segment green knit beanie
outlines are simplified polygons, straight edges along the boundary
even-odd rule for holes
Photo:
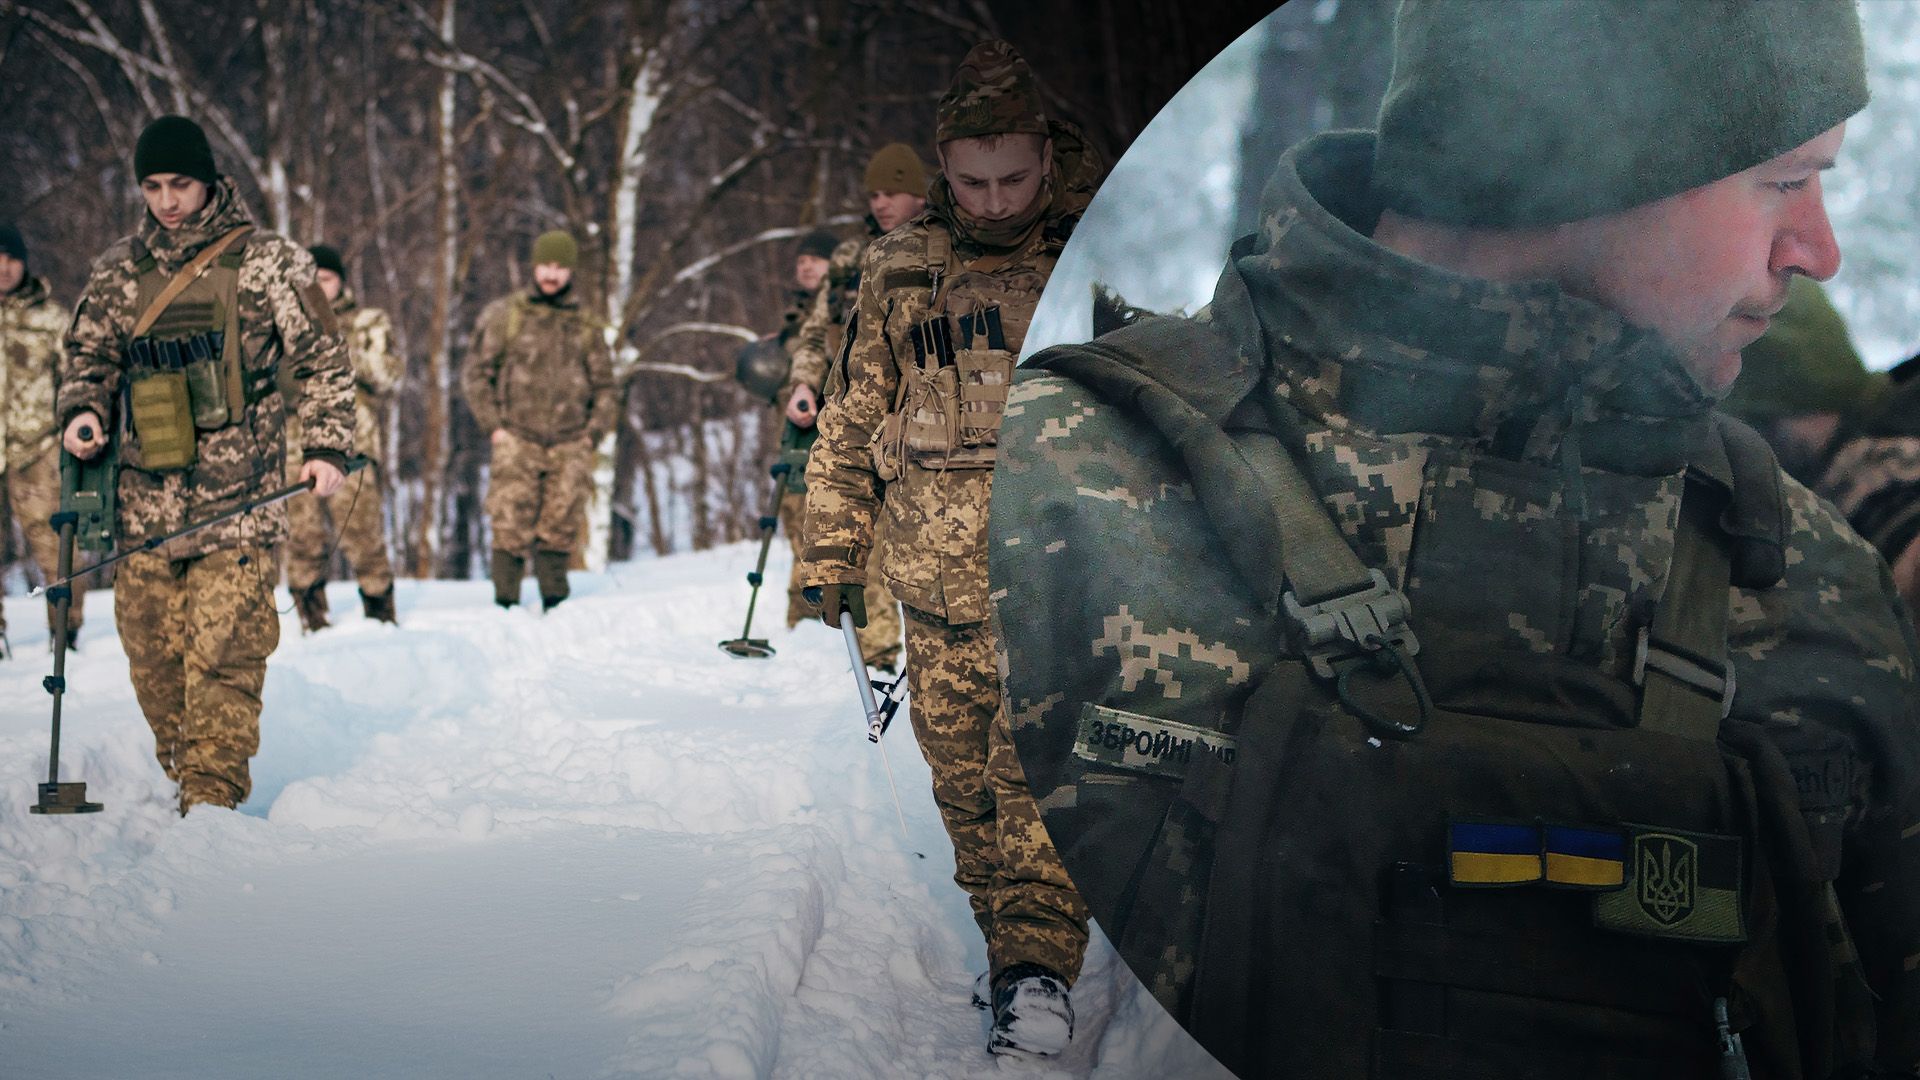
[[[1403,0],[1395,25],[1393,73],[1380,111],[1373,184],[1385,207],[1425,220],[1467,227],[1507,228],[1557,225],[1649,203],[1740,172],[1799,146],[1858,112],[1868,101],[1861,31],[1853,0]]]
[[[895,142],[884,146],[871,157],[864,175],[865,191],[888,193],[905,193],[923,197],[927,194],[928,178],[926,167],[910,145]]]
[[[217,182],[218,174],[207,137],[199,125],[184,116],[168,115],[156,119],[143,130],[136,143],[134,158],[134,169],[136,181],[159,173],[175,173],[210,184]]]
[[[1773,320],[1766,334],[1742,351],[1742,371],[1722,407],[1730,414],[1757,426],[1798,414],[1833,412],[1847,417],[1876,397],[1880,380],[1867,369],[1851,343],[1845,322],[1817,283],[1806,277],[1794,275],[1785,306]]]
[[[532,251],[532,261],[534,265],[557,264],[568,269],[576,268],[578,258],[578,245],[575,239],[565,231],[555,230],[541,234],[535,241]]]

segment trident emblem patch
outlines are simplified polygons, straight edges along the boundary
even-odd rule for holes
[[[1636,899],[1644,912],[1662,926],[1671,926],[1685,919],[1694,909],[1698,870],[1698,850],[1693,841],[1667,833],[1644,833],[1634,836],[1637,894]]]

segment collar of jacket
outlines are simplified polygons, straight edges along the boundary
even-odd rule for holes
[[[344,286],[331,305],[335,316],[344,317],[349,315],[358,308],[357,299],[351,289]]]
[[[184,220],[178,228],[168,230],[149,212],[144,212],[139,237],[160,268],[171,275],[209,243],[236,227],[251,224],[252,220],[230,178],[223,175],[212,186],[207,204]]]
[[[10,293],[0,294],[0,301],[23,308],[34,306],[49,299],[50,295],[50,285],[45,277],[24,276],[20,283]]]
[[[1372,132],[1337,132],[1309,139],[1284,155],[1263,199],[1261,230],[1236,242],[1208,315],[1237,341],[1259,341],[1275,394],[1318,424],[1380,435],[1419,433],[1461,440],[1499,456],[1541,462],[1561,458],[1640,476],[1677,472],[1697,449],[1714,401],[1654,332],[1634,328],[1610,310],[1568,294],[1552,282],[1498,283],[1467,277],[1398,254],[1369,239],[1381,211],[1371,192]]]
[[[577,301],[573,294],[573,283],[570,279],[559,291],[550,295],[543,293],[536,282],[528,291],[528,297],[531,303],[546,305],[564,311],[574,310],[577,306]]]

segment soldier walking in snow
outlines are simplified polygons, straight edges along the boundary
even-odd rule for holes
[[[572,286],[579,248],[571,234],[552,230],[538,237],[533,247],[534,288],[497,299],[482,311],[462,375],[462,389],[480,430],[490,432],[492,471],[485,507],[493,534],[492,571],[496,603],[505,608],[517,604],[529,552],[544,609],[549,610],[569,596],[568,565],[581,541],[577,525],[591,490],[594,446],[614,429],[619,405],[608,348],[599,324],[582,308]]]
[[[353,434],[353,384],[347,349],[305,249],[254,227],[232,181],[218,173],[203,129],[185,117],[167,116],[150,123],[137,142],[133,164],[146,207],[140,229],[100,254],[67,333],[56,406],[64,447],[79,459],[90,459],[108,449],[110,429],[118,434],[117,533],[123,550],[241,504],[283,476],[286,404],[277,382],[282,368],[300,385],[301,478],[324,498],[340,488]],[[178,784],[180,812],[201,804],[234,807],[251,792],[249,760],[257,750],[266,661],[280,639],[267,564],[269,551],[287,535],[286,517],[275,503],[126,557],[115,582],[115,614],[138,700],[154,734],[159,763]]]
[[[1101,170],[1076,128],[1045,118],[1028,65],[1003,41],[973,48],[939,107],[937,129],[941,164],[926,212],[872,242],[863,263],[845,391],[828,403],[808,474],[808,549],[802,577],[822,590],[823,618],[837,628],[843,614],[865,624],[868,553],[879,548],[878,576],[907,609],[906,643],[915,735],[932,770],[934,795],[956,854],[957,875],[988,946],[990,990],[975,999],[993,1008],[992,1052],[1042,1056],[1064,1050],[1073,1026],[1067,990],[1079,971],[1086,943],[1086,913],[1043,827],[1007,730],[987,613],[986,524],[1004,395],[1041,292]]]
[[[392,351],[393,327],[385,310],[360,306],[345,282],[345,268],[339,252],[329,246],[310,247],[317,268],[316,278],[349,345],[355,384],[355,452],[369,462],[341,491],[330,497],[296,497],[288,502],[290,525],[287,578],[304,630],[311,632],[329,626],[324,579],[334,544],[330,529],[339,529],[339,543],[355,573],[366,618],[396,623],[392,572],[385,539],[380,461],[385,458],[382,443],[389,396],[399,380],[403,361]],[[288,416],[289,447],[300,444],[298,417]],[[289,479],[296,479],[303,462],[296,453],[289,453]],[[297,389],[283,371],[282,387],[291,401],[297,401]]]
[[[20,520],[32,556],[43,576],[51,577],[57,564],[57,537],[47,522],[59,505],[60,481],[53,402],[61,337],[67,327],[67,312],[52,300],[47,280],[28,274],[28,248],[14,224],[0,225],[0,530],[8,527],[9,515]],[[73,583],[68,625],[69,646],[77,635],[82,619],[83,592],[78,580]],[[4,637],[6,622],[0,611],[0,638]]]

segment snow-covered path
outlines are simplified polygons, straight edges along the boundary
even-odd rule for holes
[[[330,590],[338,626],[302,639],[290,614],[270,669],[253,797],[241,813],[201,811],[179,820],[132,694],[105,593],[90,597],[83,651],[71,659],[62,778],[86,781],[103,814],[67,819],[27,815],[46,762],[45,630],[40,607],[15,596],[8,612],[17,659],[0,664],[0,1075],[43,1078],[622,1077],[937,1077],[1059,1074],[1108,1078],[1218,1075],[1097,940],[1075,995],[1080,1021],[1073,1050],[1049,1071],[986,1056],[981,1015],[966,1006],[972,973],[984,964],[908,724],[896,723],[887,741],[911,836],[902,838],[877,755],[865,738],[839,637],[814,623],[783,631],[779,588],[765,590],[757,630],[781,651],[772,661],[735,661],[713,646],[739,632],[752,545],[575,575],[576,597],[549,617],[494,609],[485,583],[401,583],[399,630],[362,621],[351,584]]]

